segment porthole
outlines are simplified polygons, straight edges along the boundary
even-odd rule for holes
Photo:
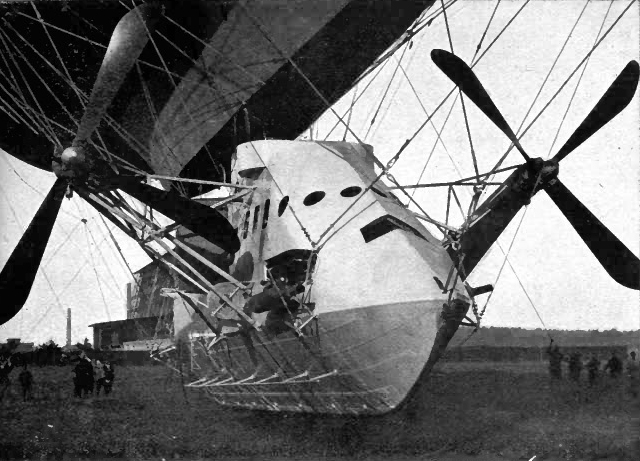
[[[285,211],[288,205],[289,201],[289,197],[287,196],[285,196],[280,202],[280,203],[278,207],[278,215],[280,218]]]
[[[322,200],[325,196],[325,192],[321,191],[315,191],[306,196],[304,200],[303,199],[303,204],[306,206],[311,206],[316,204]]]
[[[242,238],[245,239],[247,238],[249,225],[250,210],[247,210],[246,212],[243,229]]]
[[[260,207],[259,205],[254,208],[254,209],[253,223],[252,232],[255,232],[257,227],[259,215]]]
[[[347,188],[346,188],[341,191],[340,194],[343,197],[352,197],[356,196],[361,193],[362,189],[361,187],[357,186],[352,186]]]
[[[268,198],[265,202],[265,206],[263,214],[262,229],[266,228],[268,224],[269,214],[270,205],[270,201]]]

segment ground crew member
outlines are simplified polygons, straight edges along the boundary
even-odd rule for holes
[[[30,400],[32,397],[32,388],[33,378],[32,374],[28,369],[25,362],[23,369],[19,375],[19,381],[21,385],[22,389],[23,397],[23,401],[26,402],[28,397]]]
[[[550,376],[555,379],[561,379],[562,375],[561,363],[564,355],[560,351],[557,345],[553,346],[553,338],[551,341],[547,349],[547,353],[549,356],[549,368]]]
[[[627,364],[627,370],[629,381],[629,390],[631,394],[634,398],[637,397],[640,391],[640,364],[636,359],[636,352],[632,351],[630,354],[630,359]]]
[[[580,376],[583,365],[580,352],[576,352],[571,353],[569,360],[569,375],[571,380],[577,382],[580,380]]]
[[[590,360],[587,362],[586,366],[588,373],[589,386],[593,386],[597,380],[599,376],[599,372],[600,362],[595,354],[593,354]]]
[[[103,386],[104,388],[105,380],[104,365],[98,359],[94,368],[94,373],[96,381],[96,395],[99,396],[100,391]]]
[[[2,401],[6,392],[10,390],[10,382],[9,375],[13,369],[13,365],[11,362],[11,357],[5,359],[0,356],[0,401]]]
[[[105,395],[107,395],[111,392],[115,376],[114,372],[113,365],[111,365],[109,361],[105,361],[104,370],[104,387]]]
[[[617,356],[616,352],[614,350],[611,357],[607,363],[604,369],[605,373],[609,369],[610,377],[616,379],[622,374],[623,369],[623,365],[621,360]]]

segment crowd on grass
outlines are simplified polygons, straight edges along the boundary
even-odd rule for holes
[[[568,365],[568,373],[570,381],[581,382],[582,369],[586,369],[587,379],[590,386],[596,385],[602,377],[607,377],[616,381],[620,381],[626,373],[628,388],[629,393],[635,398],[640,394],[640,364],[637,359],[635,351],[631,351],[624,362],[614,350],[606,362],[602,361],[596,354],[592,354],[587,360],[583,359],[582,355],[578,350],[568,354],[561,353],[559,346],[552,340],[547,350],[549,361],[549,372],[552,379],[557,380],[562,380],[562,365],[565,361]]]
[[[73,396],[79,398],[95,395],[99,396],[102,389],[107,396],[111,393],[115,377],[114,366],[108,361],[102,362],[96,359],[92,360],[82,351],[72,371]],[[10,373],[15,368],[22,369],[18,375],[18,382],[20,386],[23,402],[33,399],[33,392],[34,378],[26,362],[21,364],[19,358],[10,357],[0,357],[0,403],[4,398],[11,386]]]

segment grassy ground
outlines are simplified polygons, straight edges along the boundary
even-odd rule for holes
[[[12,374],[12,391],[0,404],[0,458],[44,458],[48,459],[99,458],[157,459],[168,458],[214,458],[229,459],[234,457],[316,459],[401,459],[405,460],[456,459],[537,459],[640,459],[640,400],[626,395],[623,383],[604,382],[596,389],[573,385],[569,382],[551,383],[542,364],[493,364],[447,363],[437,369],[419,393],[418,403],[406,411],[380,418],[357,419],[303,415],[288,415],[227,409],[211,402],[202,391],[183,391],[179,379],[161,367],[122,367],[117,369],[114,392],[111,396],[78,400],[72,397],[70,368],[49,367],[32,369],[36,383],[35,399],[23,404],[18,396],[17,371]]]

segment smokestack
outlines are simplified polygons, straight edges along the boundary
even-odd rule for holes
[[[67,313],[67,334],[66,339],[67,339],[66,343],[67,347],[71,347],[71,310],[72,309],[68,308]]]

